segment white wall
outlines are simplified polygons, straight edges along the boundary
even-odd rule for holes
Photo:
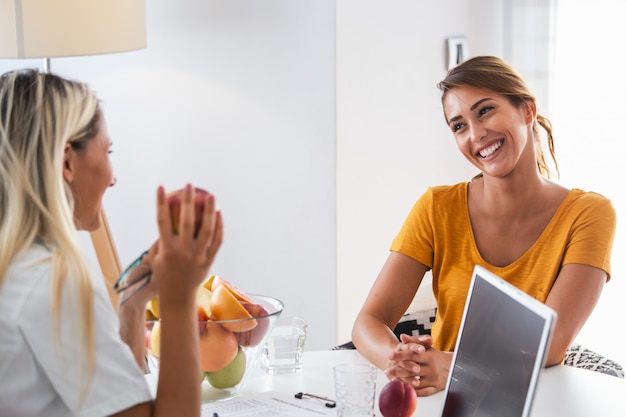
[[[619,0],[598,0],[591,4],[582,0],[571,0],[567,2],[560,2],[560,12],[557,17],[556,60],[555,64],[552,117],[555,128],[556,149],[563,183],[570,186],[598,192],[610,198],[617,212],[617,225],[612,258],[612,278],[605,286],[599,302],[579,336],[580,342],[626,366],[626,331],[623,324],[626,313],[626,224],[623,217],[626,212],[626,199],[623,182],[626,177],[625,150],[626,134],[622,126],[624,111],[623,99],[626,95],[626,85],[620,80],[624,61],[619,52],[626,35],[623,17],[626,12],[626,3]],[[586,30],[580,30],[580,24],[583,20],[589,24]]]
[[[308,349],[326,349],[335,344],[335,191],[334,0],[297,1],[291,0],[148,0],[147,4],[148,46],[145,50],[122,54],[51,60],[53,71],[89,82],[103,99],[114,151],[113,159],[119,183],[104,197],[106,210],[123,264],[127,264],[156,238],[154,205],[156,185],[163,184],[169,189],[178,188],[190,181],[215,193],[225,218],[225,240],[212,272],[223,275],[247,292],[271,295],[284,300],[288,312],[299,315],[310,321]],[[0,61],[1,71],[24,66],[41,66],[38,61]]]
[[[446,41],[447,37],[463,35],[468,37],[470,54],[502,54],[502,8],[500,1],[488,0],[473,2],[462,0],[440,2],[396,1],[391,3],[372,0],[343,0],[337,2],[337,259],[338,341],[349,341],[352,323],[387,256],[391,242],[417,198],[431,185],[469,180],[476,172],[461,155],[444,121],[439,92],[435,85],[446,75]]]

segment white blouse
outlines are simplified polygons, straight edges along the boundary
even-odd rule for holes
[[[84,392],[85,382],[84,372],[86,368],[80,332],[81,324],[77,300],[71,289],[73,284],[67,278],[63,293],[60,323],[60,336],[55,332],[51,312],[51,282],[52,268],[50,251],[38,243],[21,255],[10,267],[0,285],[0,415],[16,417],[47,416],[106,416],[126,409],[134,405],[152,400],[152,395],[142,372],[136,363],[130,348],[120,339],[118,318],[111,304],[103,279],[94,278],[94,300],[96,351],[95,373],[88,390]]]

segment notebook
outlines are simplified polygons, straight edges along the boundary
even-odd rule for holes
[[[544,365],[557,313],[548,307],[482,267],[475,266],[445,391],[445,398],[440,417],[529,417],[540,373]]]

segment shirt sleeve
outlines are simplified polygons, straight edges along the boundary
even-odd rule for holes
[[[610,278],[610,262],[616,224],[616,212],[610,200],[597,193],[587,192],[579,197],[567,215],[572,217],[571,235],[564,253],[563,265],[575,263],[589,265],[604,270]]]
[[[434,238],[433,221],[433,191],[430,187],[416,202],[405,220],[399,232],[392,242],[390,250],[404,254],[431,268],[433,267],[434,250],[433,243]]]
[[[64,286],[59,327],[59,334],[49,314],[51,286],[48,274],[42,274],[42,279],[29,298],[31,303],[40,303],[36,308],[28,308],[20,318],[19,326],[27,345],[42,371],[61,399],[75,415],[84,417],[110,415],[128,408],[134,405],[152,400],[152,396],[144,376],[137,364],[129,347],[119,337],[119,322],[106,291],[103,280],[94,282],[95,369],[91,381],[86,380],[87,360],[80,330],[82,325],[76,294],[69,279]]]

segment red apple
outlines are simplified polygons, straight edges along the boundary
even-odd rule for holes
[[[243,307],[255,318],[259,318],[255,321],[259,324],[251,330],[240,332],[236,332],[235,336],[238,342],[242,346],[255,346],[259,344],[266,334],[269,326],[270,317],[263,317],[269,315],[269,313],[262,305],[254,303],[242,302]]]
[[[182,201],[184,190],[180,189],[181,190],[174,191],[167,194],[167,199],[170,209],[173,231],[177,235],[179,231],[179,227],[181,210]],[[196,187],[195,188],[195,197],[194,201],[195,211],[194,237],[196,237],[202,222],[202,216],[204,209],[204,200],[207,194],[209,194],[206,190]]]
[[[414,388],[408,383],[397,379],[389,382],[382,388],[379,397],[379,408],[383,417],[408,417],[412,416],[416,409],[417,405],[417,395]]]

